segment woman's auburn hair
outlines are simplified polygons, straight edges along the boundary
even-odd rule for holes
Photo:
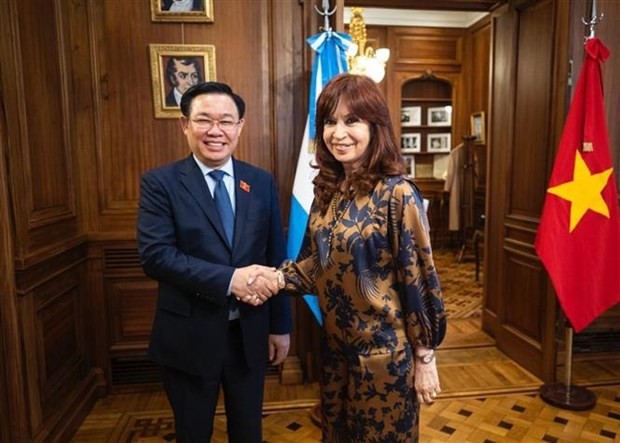
[[[387,104],[380,89],[368,76],[344,73],[335,77],[326,84],[317,101],[315,131],[316,163],[313,167],[320,171],[313,181],[314,187],[315,201],[323,214],[327,209],[334,194],[338,190],[345,177],[343,166],[329,151],[323,139],[325,121],[332,116],[341,101],[347,104],[350,112],[358,118],[367,122],[370,127],[369,145],[363,157],[361,166],[344,182],[344,189],[349,189],[349,198],[370,193],[383,177],[405,174],[406,168],[394,132]]]

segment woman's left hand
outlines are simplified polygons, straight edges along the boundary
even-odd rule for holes
[[[426,364],[421,362],[416,359],[415,364],[414,386],[419,404],[430,404],[434,401],[441,391],[436,363],[435,359]]]

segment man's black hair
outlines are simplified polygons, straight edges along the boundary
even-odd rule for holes
[[[203,82],[192,86],[183,94],[180,104],[180,108],[183,115],[188,118],[189,117],[192,103],[195,97],[205,94],[221,94],[229,96],[234,102],[237,108],[239,116],[239,119],[243,118],[245,111],[245,101],[231,89],[227,84],[219,82]]]

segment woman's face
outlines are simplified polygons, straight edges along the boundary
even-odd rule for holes
[[[368,122],[359,118],[351,113],[347,104],[341,100],[338,105],[333,115],[327,117],[324,122],[323,139],[328,149],[331,153],[343,166],[347,175],[358,168],[361,165],[364,155],[368,148],[370,140],[370,126]]]

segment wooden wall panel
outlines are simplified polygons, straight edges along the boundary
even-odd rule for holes
[[[463,54],[463,31],[459,29],[441,28],[392,27],[390,31],[389,43],[392,51],[391,57],[395,65],[409,65],[414,64],[423,65],[430,69],[435,65],[443,66],[442,70],[447,70],[450,65],[459,72]]]
[[[6,391],[8,396],[11,441],[54,441],[65,438],[83,418],[102,380],[96,370],[90,368],[84,328],[84,302],[87,297],[84,263],[86,239],[81,230],[74,178],[80,170],[74,162],[74,129],[72,115],[73,103],[68,99],[72,84],[71,29],[65,24],[73,18],[85,14],[81,1],[72,2],[37,0],[23,2],[11,0],[3,3],[3,14],[0,23],[1,35],[0,96],[2,100],[1,147],[2,159],[8,162],[1,174],[6,214],[1,221],[11,239],[3,243],[1,262],[7,261],[0,298],[1,323],[4,347],[4,376],[13,381]]]
[[[301,139],[301,134],[292,134],[303,127],[298,120],[304,88],[296,88],[301,78],[301,65],[292,63],[294,55],[299,52],[292,43],[299,40],[299,31],[292,25],[301,18],[299,6],[272,5],[268,2],[244,1],[234,2],[214,0],[214,23],[151,23],[148,2],[104,3],[93,5],[93,28],[95,45],[91,53],[97,81],[95,107],[101,111],[97,123],[97,182],[91,185],[97,192],[98,204],[89,215],[94,230],[99,236],[107,232],[133,237],[140,175],[147,170],[184,157],[190,152],[176,119],[154,119],[148,44],[215,44],[217,80],[228,83],[245,99],[247,107],[246,122],[235,157],[275,173],[282,171],[287,179],[298,148],[293,142]],[[290,112],[295,106],[299,112]],[[276,104],[286,105],[277,109]]]
[[[62,34],[62,19],[54,2],[29,1],[19,3],[21,49],[20,54],[23,77],[24,134],[21,155],[23,163],[21,167],[27,181],[22,198],[27,205],[29,227],[37,227],[58,217],[75,216],[74,209],[73,187],[70,175],[71,157],[67,129],[67,110],[65,105],[64,60]],[[54,26],[44,26],[43,22],[50,22]],[[46,58],[39,55],[46,54]]]
[[[61,404],[76,383],[82,378],[87,362],[87,354],[82,331],[82,306],[83,294],[81,289],[84,276],[84,268],[82,264],[71,268],[54,280],[47,282],[26,297],[32,297],[33,312],[22,312],[28,325],[32,313],[34,347],[37,355],[33,361],[38,361],[38,379],[41,395],[40,401],[42,418],[46,418]],[[28,301],[23,305],[30,306]]]
[[[492,96],[491,145],[487,240],[486,268],[485,306],[483,328],[495,335],[499,348],[533,373],[547,381],[555,377],[555,327],[556,303],[546,290],[548,282],[533,247],[536,232],[547,183],[547,174],[561,128],[557,115],[563,113],[566,88],[567,63],[568,5],[552,0],[539,0],[531,2],[515,2],[511,7],[503,8],[494,15],[494,54],[492,78],[493,90]]]
[[[141,277],[131,279],[125,278],[108,278],[106,290],[109,305],[110,321],[110,353],[138,347],[143,351],[148,343],[152,324],[156,309],[156,297],[157,285],[155,281],[150,280],[146,281]]]
[[[0,335],[2,339],[0,343],[0,441],[26,441],[28,437],[27,418],[23,413],[26,409],[24,394],[23,361],[21,357],[21,344],[17,312],[17,292],[15,284],[14,247],[13,208],[7,162],[9,141],[7,124],[6,107],[3,103],[0,107]],[[0,54],[9,54],[12,43],[10,36],[13,30],[14,22],[9,19],[14,5],[10,4],[4,9],[4,13],[0,15]],[[6,65],[4,58],[0,56],[0,97],[4,96],[4,91],[10,82],[7,82]]]
[[[549,111],[552,105],[553,77],[553,27],[548,25],[553,22],[552,1],[538,3],[535,7],[528,8],[520,14],[517,57],[515,117],[514,125],[521,130],[515,131],[512,147],[510,164],[513,168],[508,172],[510,179],[508,217],[527,217],[531,220],[536,220],[542,209],[544,194],[538,191],[546,188],[547,180],[546,175],[547,159],[549,155],[548,147],[553,146],[552,133],[549,129],[551,115]]]
[[[497,11],[492,17],[492,43],[490,107],[489,118],[489,143],[493,148],[488,152],[489,174],[487,201],[487,222],[485,228],[485,240],[488,247],[485,252],[484,263],[485,274],[484,291],[485,295],[482,326],[485,331],[494,336],[497,328],[497,318],[502,295],[504,274],[503,268],[498,266],[504,245],[502,220],[505,209],[506,181],[508,162],[504,160],[513,132],[513,107],[508,104],[514,103],[514,93],[512,89],[512,79],[516,63],[515,54],[516,13],[506,6]]]
[[[66,50],[63,13],[60,2],[39,1],[13,2],[14,8],[7,8],[12,14],[12,22],[7,23],[11,32],[4,59],[5,104],[11,111],[6,114],[8,143],[7,150],[12,197],[17,218],[15,245],[17,257],[26,260],[35,256],[45,248],[78,234],[75,191],[72,176],[72,160],[66,72],[64,67]]]
[[[87,299],[86,291],[86,268],[84,264],[84,250],[79,246],[58,254],[28,269],[18,271],[19,312],[20,334],[23,345],[25,396],[28,405],[26,411],[21,411],[29,421],[29,441],[53,441],[66,433],[72,433],[74,428],[82,419],[88,408],[96,398],[95,394],[103,382],[100,372],[91,368],[86,338],[84,331],[86,321],[84,305]]]
[[[466,116],[457,123],[462,134],[471,134],[471,113],[484,111],[486,136],[484,144],[477,144],[473,145],[476,170],[474,189],[474,224],[477,225],[481,215],[486,213],[487,171],[487,154],[490,148],[488,133],[489,125],[489,94],[491,43],[491,26],[490,17],[487,16],[469,29],[468,42],[463,74],[467,82],[465,87],[467,96],[466,101],[469,118]]]

